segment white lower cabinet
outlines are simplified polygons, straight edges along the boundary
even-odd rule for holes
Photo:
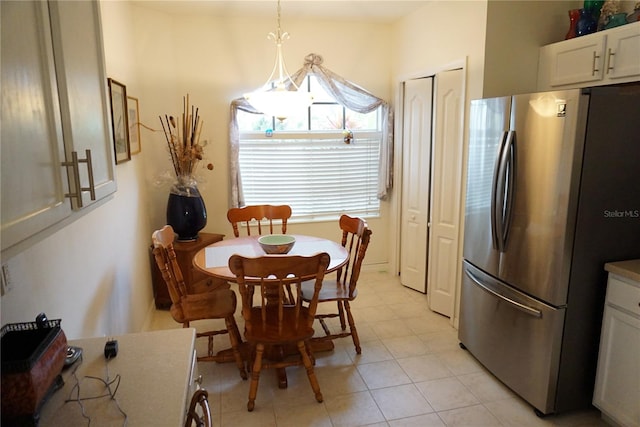
[[[604,312],[595,389],[592,403],[601,410],[604,416],[609,418],[615,423],[625,427],[640,427],[640,282],[609,272],[606,302]]]

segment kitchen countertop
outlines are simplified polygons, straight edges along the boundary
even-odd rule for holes
[[[636,281],[640,282],[640,259],[634,259],[636,260],[631,260],[615,262],[610,262],[605,264],[605,270],[611,273]]]
[[[39,427],[58,426],[84,426],[89,425],[106,426],[179,426],[183,425],[188,395],[194,350],[195,330],[191,328],[169,329],[171,330],[138,333],[116,336],[118,343],[118,355],[108,361],[104,357],[104,348],[107,338],[93,338],[68,341],[69,345],[81,347],[83,351],[82,358],[63,372],[64,387],[56,391],[43,406]],[[115,382],[111,385],[116,401],[105,396],[95,400],[91,397],[106,395],[106,388],[103,382],[107,377]],[[127,415],[126,423],[123,415],[119,408]]]

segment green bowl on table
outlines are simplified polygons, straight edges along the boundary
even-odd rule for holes
[[[258,242],[266,254],[287,254],[291,250],[295,243],[295,237],[291,235],[279,234],[274,234],[272,235],[265,235],[258,238]]]

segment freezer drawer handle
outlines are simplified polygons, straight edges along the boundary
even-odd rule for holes
[[[542,312],[536,309],[527,306],[504,296],[487,287],[467,269],[465,269],[465,272],[470,279],[485,291],[506,302],[513,306],[517,309],[537,318],[542,318]]]

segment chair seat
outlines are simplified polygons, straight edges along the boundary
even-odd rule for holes
[[[171,308],[171,314],[177,322],[181,322],[198,320],[216,318],[224,318],[234,314],[236,309],[236,295],[231,289],[220,289],[215,291],[198,294],[189,294],[181,298],[180,308],[174,303]]]
[[[337,280],[325,280],[319,293],[318,302],[322,302],[342,300],[353,300],[357,295],[357,288],[354,292],[350,299],[349,294],[349,289],[347,285],[337,282]],[[314,289],[314,283],[309,281],[302,284],[302,298],[306,303],[313,297]]]
[[[310,338],[314,335],[314,331],[312,327],[308,326],[308,311],[303,309],[301,315],[298,319],[298,327],[294,326],[296,322],[295,307],[283,307],[283,330],[278,332],[277,309],[267,310],[267,318],[266,323],[262,321],[261,307],[252,307],[251,312],[251,331],[245,328],[245,340],[252,342],[260,342],[268,344],[277,343],[302,341]]]

